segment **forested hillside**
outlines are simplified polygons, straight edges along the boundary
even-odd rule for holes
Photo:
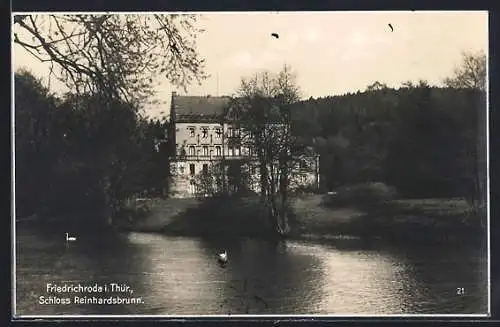
[[[370,181],[380,181],[396,187],[401,195],[412,197],[460,196],[471,195],[478,172],[485,167],[484,159],[479,163],[478,149],[485,141],[485,124],[484,117],[486,106],[484,93],[473,89],[441,88],[431,87],[422,81],[418,84],[406,83],[397,90],[378,83],[371,85],[363,92],[306,100],[295,104],[293,113],[294,131],[303,141],[314,145],[321,156],[322,189],[327,190],[346,184]],[[485,178],[485,171],[480,177]]]

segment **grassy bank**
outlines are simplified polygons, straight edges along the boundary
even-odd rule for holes
[[[463,241],[475,238],[480,239],[484,234],[479,217],[468,215],[469,206],[464,199],[422,199],[392,200],[362,205],[332,205],[328,196],[320,195],[295,196],[290,203],[291,230],[290,238],[328,238],[345,237],[380,238],[395,241]],[[212,235],[267,237],[272,234],[267,219],[265,207],[261,204],[258,196],[241,198],[233,197],[212,198],[201,201],[196,199],[170,199],[162,200],[154,199],[138,201],[134,205],[146,207],[148,213],[137,219],[122,219],[116,223],[123,229],[148,232],[159,232],[175,235],[191,235],[195,236]]]
[[[108,223],[108,219],[110,210],[80,210],[75,212],[70,212],[43,214],[35,213],[25,216],[16,215],[15,219],[16,229],[30,229],[47,230],[59,233],[63,233],[69,231],[87,232],[91,233],[95,231],[104,232],[115,228]]]
[[[269,230],[264,209],[260,204],[257,197],[245,198],[235,198],[223,197],[200,200],[196,199],[151,199],[141,201],[135,205],[142,206],[147,206],[150,213],[150,215],[127,220],[121,219],[116,223],[123,229],[147,232],[159,232],[178,235],[205,235],[222,234],[248,236],[254,236],[268,234]]]
[[[472,214],[469,206],[465,200],[456,198],[457,199],[405,199],[391,200],[378,203],[365,204],[357,208],[364,213],[349,222],[336,226],[339,232],[349,234],[356,234],[362,237],[376,236],[380,238],[397,241],[438,241],[464,241],[485,239],[486,231],[482,224],[482,217],[478,214]]]

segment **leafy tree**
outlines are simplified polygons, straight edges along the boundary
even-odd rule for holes
[[[408,196],[421,196],[430,195],[439,196],[453,188],[444,181],[447,171],[453,171],[456,161],[448,161],[454,157],[457,149],[454,142],[448,142],[446,133],[450,130],[455,131],[450,114],[437,107],[435,99],[432,95],[434,89],[427,86],[420,86],[407,89],[405,98],[401,101],[399,110],[401,117],[394,126],[394,132],[390,145],[387,166],[388,180],[390,184],[399,186],[401,192]]]
[[[221,161],[217,161],[209,165],[208,164],[206,171],[203,170],[197,174],[194,179],[195,187],[197,196],[201,197],[221,195],[222,194],[227,194],[226,189],[225,191],[223,184],[224,168],[224,163]]]
[[[15,73],[15,101],[16,105],[15,114],[14,140],[15,144],[15,178],[16,200],[20,205],[17,211],[19,215],[26,215],[32,213],[42,206],[45,200],[47,191],[47,185],[50,185],[50,171],[54,159],[52,154],[54,150],[53,145],[63,143],[64,131],[54,129],[54,118],[57,108],[57,100],[43,85],[41,81],[24,68]]]
[[[169,182],[168,169],[168,160],[165,131],[166,122],[158,120],[154,121],[138,116],[130,105],[118,100],[111,102],[96,95],[79,95],[67,94],[61,99],[51,96],[38,80],[26,71],[18,71],[15,75],[16,109],[16,189],[18,214],[23,215],[35,212],[43,216],[52,218],[62,215],[67,218],[85,219],[88,224],[101,224],[111,218],[126,198],[148,191],[158,195],[164,195]],[[77,218],[76,213],[84,215]],[[107,105],[102,105],[102,101],[106,101]]]

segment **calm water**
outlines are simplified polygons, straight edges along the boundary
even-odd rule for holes
[[[17,277],[16,281],[17,315],[108,314],[179,315],[220,314],[366,314],[483,314],[487,312],[486,260],[484,256],[484,249],[456,246],[392,248],[378,244],[364,244],[359,241],[347,240],[324,244],[291,241],[279,244],[247,239],[236,241],[208,241],[194,238],[168,237],[152,234],[131,233],[100,237],[96,235],[78,235],[78,241],[68,246],[64,242],[65,235],[53,234],[42,235],[23,231],[17,231]],[[88,303],[40,304],[40,296],[65,298],[74,303],[74,297],[118,298],[135,298],[137,303],[100,305]],[[47,283],[59,285],[89,285],[108,286],[108,293],[49,293]],[[230,263],[224,269],[217,264],[216,253],[222,248],[228,249]],[[111,283],[127,284],[133,292],[111,292]],[[463,289],[463,295],[457,295],[457,288]]]

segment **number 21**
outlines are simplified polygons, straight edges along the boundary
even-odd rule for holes
[[[456,294],[459,295],[464,295],[465,293],[465,289],[462,287],[458,288],[457,289]]]

